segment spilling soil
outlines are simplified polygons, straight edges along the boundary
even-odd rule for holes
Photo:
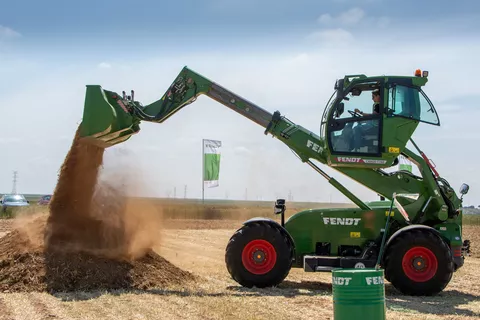
[[[57,184],[47,213],[23,218],[13,231],[0,239],[0,291],[58,291],[126,289],[132,288],[141,289],[159,288],[173,284],[181,284],[195,279],[193,275],[178,268],[157,254],[153,249],[160,243],[161,221],[161,213],[146,206],[138,207],[130,203],[124,193],[125,186],[118,183],[98,180],[102,168],[104,149],[81,141],[77,131],[70,149],[61,168]]]

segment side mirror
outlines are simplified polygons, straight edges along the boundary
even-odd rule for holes
[[[339,117],[343,114],[344,110],[344,104],[345,103],[341,102],[337,105],[335,112],[335,117]]]
[[[284,213],[286,208],[285,204],[285,200],[283,199],[280,199],[276,200],[274,208],[274,213],[278,215],[278,214],[282,214]]]
[[[469,189],[469,185],[464,183],[463,183],[460,188],[459,193],[460,191],[460,194],[464,195],[468,193]]]
[[[274,213],[281,216],[281,226],[284,227],[285,221],[285,212],[286,210],[285,199],[277,199],[274,206]]]

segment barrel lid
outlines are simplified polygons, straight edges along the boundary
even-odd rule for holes
[[[339,269],[333,269],[332,271],[336,273],[367,273],[376,272],[383,273],[384,271],[382,268],[378,269],[378,270],[374,268],[362,268],[364,269],[359,268],[347,269],[337,268]]]

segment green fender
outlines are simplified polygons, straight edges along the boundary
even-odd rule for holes
[[[292,247],[292,251],[294,257],[295,256],[294,251],[295,253],[295,243],[292,237],[289,233],[285,228],[281,226],[281,224],[276,221],[272,219],[260,217],[255,217],[243,222],[243,225],[246,226],[256,223],[265,224],[269,225],[280,230],[283,235],[287,238],[289,242]]]
[[[427,231],[427,232],[431,232],[439,237],[443,241],[449,245],[445,238],[443,237],[439,231],[429,226],[417,224],[413,224],[398,230],[388,239],[385,245],[384,252],[384,253],[388,251],[389,247],[395,238],[397,238],[399,235],[412,230],[417,230],[421,229]],[[382,263],[383,265],[384,261],[386,255],[384,254],[383,254],[382,259]]]

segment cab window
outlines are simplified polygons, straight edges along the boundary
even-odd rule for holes
[[[369,82],[360,84],[351,89],[341,102],[337,102],[337,104],[329,125],[328,130],[329,141],[332,152],[336,154],[352,154],[376,156],[380,153],[381,139],[381,131],[382,91],[381,86],[379,91],[380,95],[379,97],[374,96],[373,94],[379,86],[379,82]]]
[[[432,104],[423,92],[417,88],[400,85],[395,85],[389,89],[389,95],[387,113],[390,116],[398,116],[416,120],[435,125],[439,125],[439,119],[435,109]]]
[[[354,110],[358,109],[357,110],[369,115],[375,115],[374,110],[378,115],[379,111],[378,106],[375,111],[372,93],[374,91],[370,88],[368,86],[377,84],[375,83],[367,83],[361,85],[367,87],[367,89],[363,88],[360,86],[355,87],[344,97],[342,110],[343,112],[334,114],[334,119],[343,119],[363,116]]]

